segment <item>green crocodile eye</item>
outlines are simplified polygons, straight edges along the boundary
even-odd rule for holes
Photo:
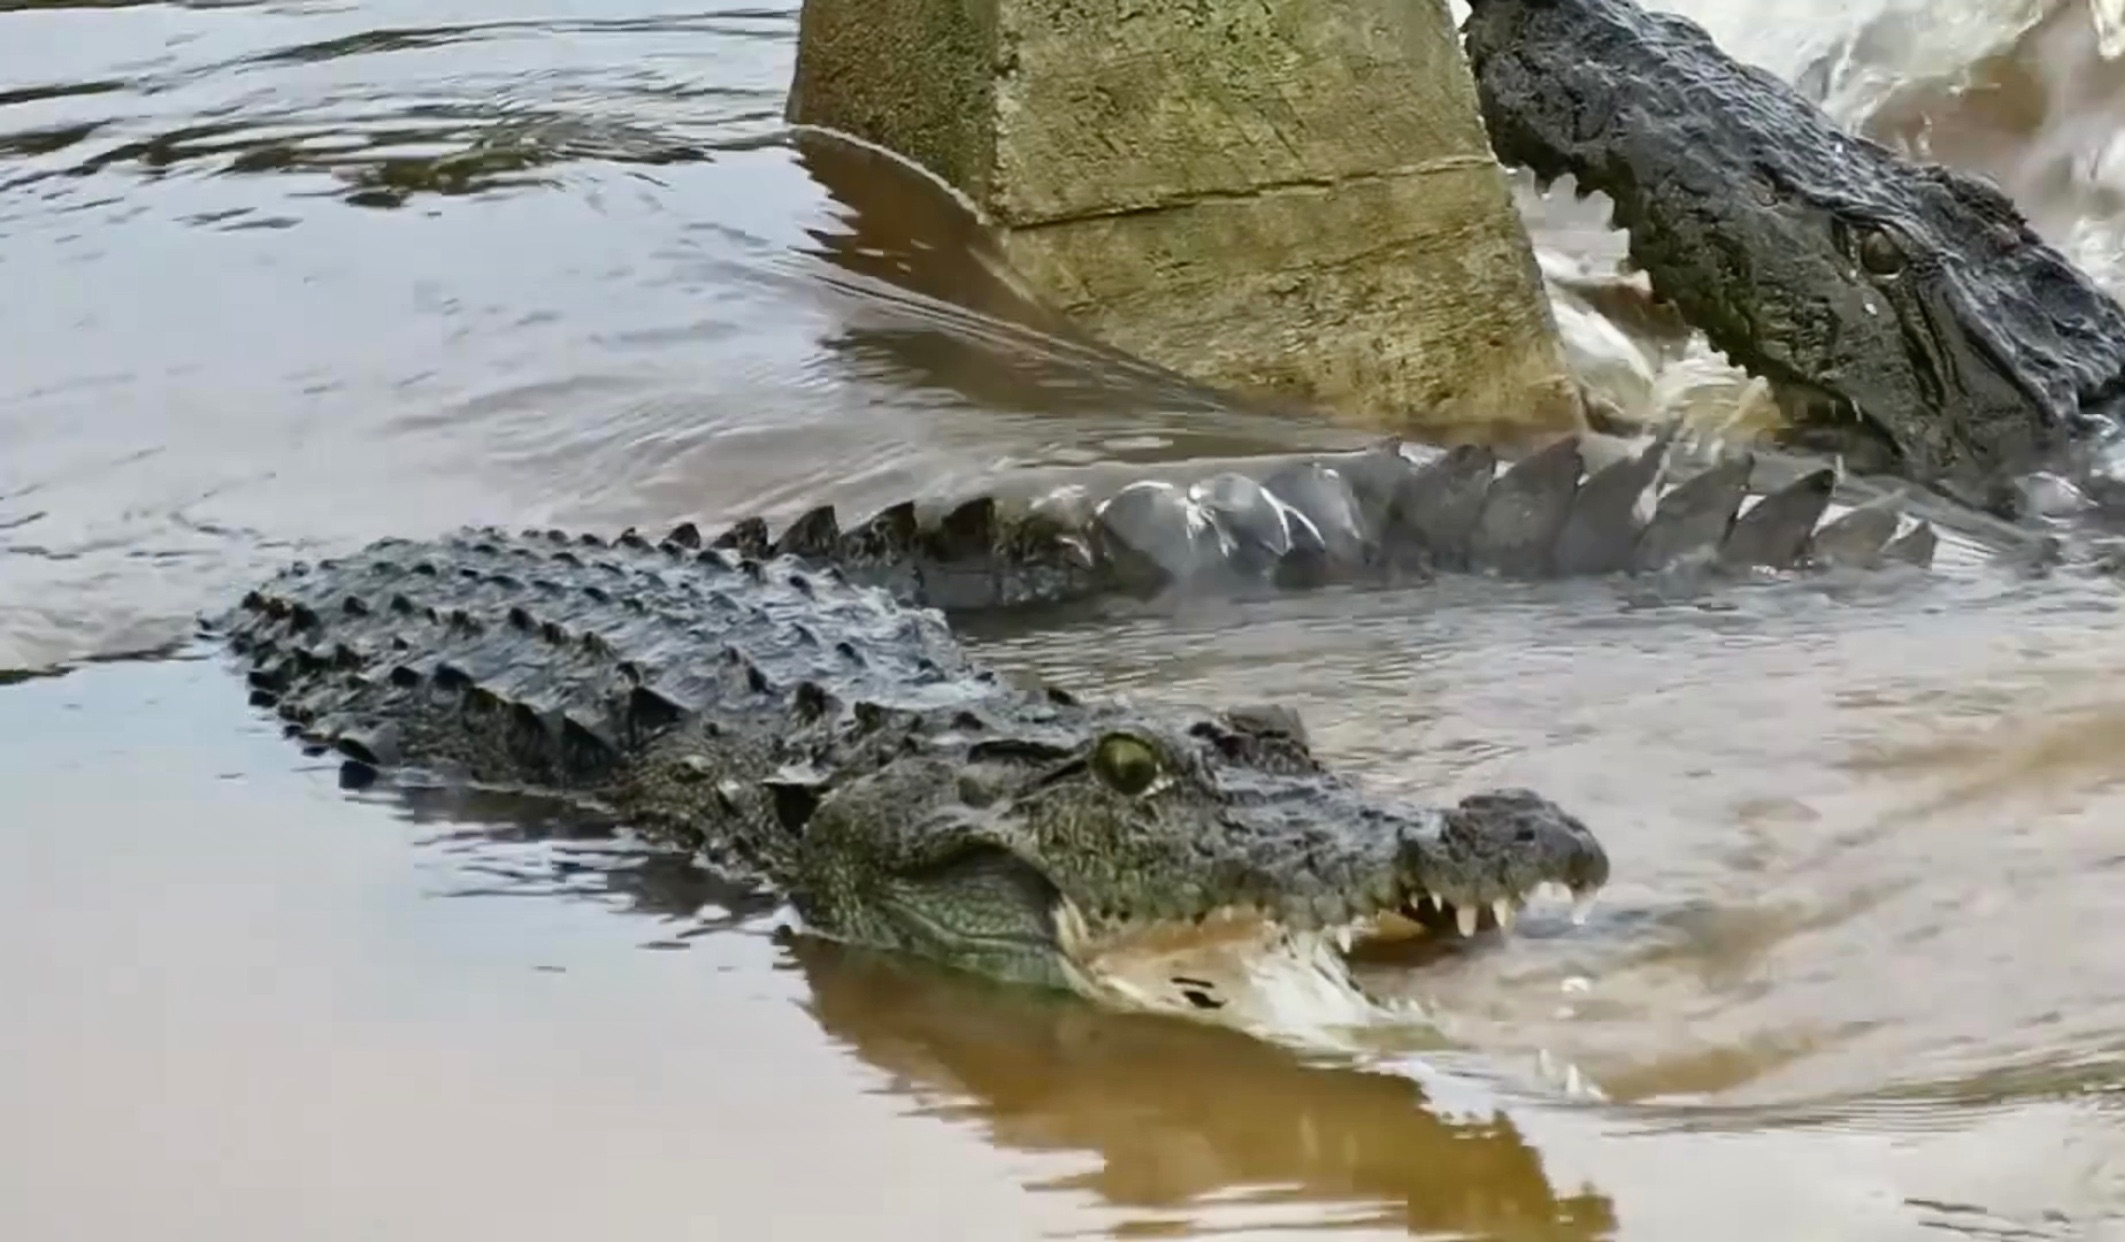
[[[1101,739],[1092,757],[1092,767],[1101,780],[1120,793],[1133,797],[1146,792],[1159,778],[1162,767],[1157,750],[1143,739],[1126,733],[1110,733]]]
[[[1881,276],[1893,276],[1902,270],[1905,265],[1904,255],[1894,240],[1885,232],[1878,230],[1870,230],[1861,237],[1859,249],[1859,258],[1864,269],[1870,273]]]

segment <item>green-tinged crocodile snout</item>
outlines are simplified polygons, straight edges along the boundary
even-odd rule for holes
[[[1219,1009],[1273,958],[1304,958],[1312,969],[1342,975],[1341,956],[1360,941],[1434,925],[1463,931],[1504,924],[1549,884],[1586,900],[1608,880],[1607,855],[1587,827],[1546,799],[1520,789],[1483,793],[1446,807],[1400,805],[1376,798],[1318,764],[1289,712],[1262,709],[1194,719],[1112,722],[1078,745],[1026,735],[973,744],[951,765],[915,754],[825,794],[804,826],[791,888],[812,931],[862,943],[888,946],[1015,981],[1065,988],[1152,1009]]]

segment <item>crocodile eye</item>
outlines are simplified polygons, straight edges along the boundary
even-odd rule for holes
[[[1092,767],[1101,780],[1120,793],[1133,797],[1147,792],[1159,780],[1162,766],[1156,749],[1143,739],[1126,733],[1110,733],[1101,739],[1092,756]]]
[[[1859,247],[1859,259],[1862,266],[1869,273],[1879,276],[1893,276],[1903,270],[1906,260],[1899,246],[1886,232],[1876,229],[1870,229],[1861,236]]]

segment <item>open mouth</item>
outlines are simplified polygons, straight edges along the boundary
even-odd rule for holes
[[[1467,938],[1510,931],[1535,902],[1557,903],[1575,925],[1585,922],[1600,886],[1573,887],[1547,880],[1513,896],[1460,902],[1426,892],[1334,921],[1292,920],[1257,910],[1227,907],[1198,920],[1158,920],[1096,931],[1066,898],[1055,912],[1058,938],[1074,984],[1085,995],[1122,1008],[1185,1016],[1253,1029],[1329,1024],[1361,1024],[1412,1017],[1410,1001],[1386,1002],[1368,994],[1352,971],[1353,963],[1426,938]]]
[[[1901,448],[1885,426],[1850,399],[1800,385],[1774,383],[1773,390],[1785,424],[1771,433],[1774,443],[1793,451],[1837,458],[1846,470],[1862,475],[1901,475],[1904,463]]]

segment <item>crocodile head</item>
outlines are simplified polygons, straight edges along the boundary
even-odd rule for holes
[[[1856,468],[1896,474],[1996,512],[2014,512],[2020,481],[2036,470],[2058,470],[2115,487],[2099,469],[2125,387],[2125,311],[2044,241],[1998,188],[1970,176],[1912,162],[1846,131],[1774,74],[1729,59],[1700,27],[1675,15],[1646,13],[1628,0],[1473,0],[1464,35],[1491,141],[1500,158],[1547,180],[1570,174],[1581,188],[1606,194],[1651,285],[1734,362],[1774,384],[1798,445],[1847,453]]]
[[[1517,789],[1472,796],[1451,807],[1406,807],[1371,797],[1315,759],[1293,714],[1273,707],[1165,717],[1116,708],[1054,707],[1037,728],[992,724],[971,733],[910,730],[898,759],[824,793],[804,823],[792,890],[808,926],[827,936],[915,953],[1000,978],[1061,987],[1133,1008],[1192,1013],[1254,1003],[1246,994],[1279,973],[1354,987],[1343,957],[1361,940],[1415,932],[1418,924],[1470,932],[1509,921],[1536,891],[1555,884],[1586,900],[1608,879],[1608,858],[1588,828],[1546,800]]]

